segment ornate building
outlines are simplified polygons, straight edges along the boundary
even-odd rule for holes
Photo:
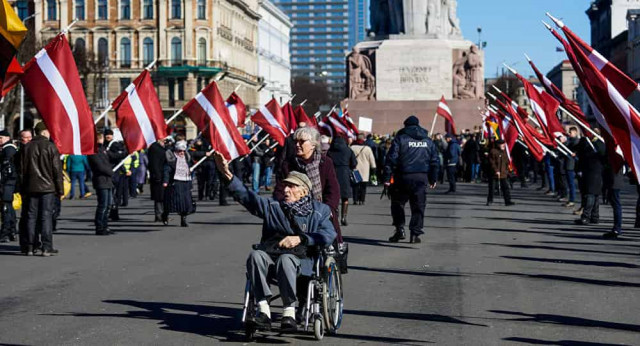
[[[260,104],[266,104],[274,96],[280,104],[287,101],[291,92],[291,71],[289,46],[290,32],[293,25],[290,21],[286,14],[279,9],[269,0],[259,0],[259,11],[261,18],[259,22],[258,37],[258,73],[263,79],[263,84],[259,94]]]
[[[151,61],[158,60],[154,73],[154,80],[163,108],[168,116],[179,109],[202,88],[215,77],[224,77],[218,84],[224,98],[239,85],[238,93],[249,107],[258,107],[258,88],[261,83],[259,79],[256,48],[259,15],[257,0],[35,0],[35,28],[37,39],[45,43],[75,18],[79,20],[71,29],[68,36],[77,60],[85,60],[87,68],[80,71],[89,101],[96,111],[103,110]],[[184,118],[176,121],[178,127],[185,124]]]

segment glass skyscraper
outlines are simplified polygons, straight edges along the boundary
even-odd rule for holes
[[[312,82],[326,81],[331,98],[337,100],[345,97],[346,74],[345,59],[346,55],[354,45],[365,38],[368,19],[368,0],[273,0],[290,18],[294,25],[291,32],[290,42],[292,77],[308,77]]]

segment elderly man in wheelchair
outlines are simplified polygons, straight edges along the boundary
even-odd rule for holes
[[[311,181],[305,174],[292,171],[285,180],[284,200],[280,201],[262,197],[244,186],[239,178],[233,176],[224,157],[217,152],[214,156],[218,169],[228,182],[228,189],[238,202],[254,215],[263,219],[262,234],[260,244],[254,246],[247,260],[247,274],[250,285],[250,292],[257,307],[255,316],[246,316],[247,323],[254,325],[255,329],[264,330],[271,330],[271,313],[269,303],[273,296],[269,282],[276,278],[284,308],[280,327],[281,331],[297,331],[296,312],[296,302],[298,301],[297,280],[299,276],[315,276],[320,266],[318,259],[319,254],[312,254],[312,249],[323,249],[332,244],[336,236],[336,232],[330,219],[331,212],[329,207],[310,198]],[[331,267],[336,271],[336,266]]]

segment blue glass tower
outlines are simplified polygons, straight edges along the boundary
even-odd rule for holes
[[[345,56],[355,44],[364,39],[366,34],[367,6],[368,0],[274,0],[273,2],[289,16],[294,25],[291,32],[290,45],[291,57],[292,77],[308,77],[312,82],[326,81],[331,98],[335,101],[345,97],[346,74],[345,67]]]

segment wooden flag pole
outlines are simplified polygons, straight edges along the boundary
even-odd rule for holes
[[[170,118],[166,120],[166,124],[168,124],[170,123],[178,116],[183,112],[183,109],[180,109],[180,110],[173,114]]]
[[[212,155],[215,151],[213,148],[211,151],[207,152],[207,154],[197,162],[190,168],[190,172],[192,172],[203,162]]]
[[[560,106],[559,109],[566,114],[580,126],[589,132],[594,136],[600,140],[604,142],[604,138],[599,135],[596,133],[590,128],[577,119],[577,118],[562,106]]]
[[[434,131],[437,118],[437,113],[435,113],[434,116],[432,123],[432,125],[430,131],[428,135],[434,136],[433,135],[433,131]]]

